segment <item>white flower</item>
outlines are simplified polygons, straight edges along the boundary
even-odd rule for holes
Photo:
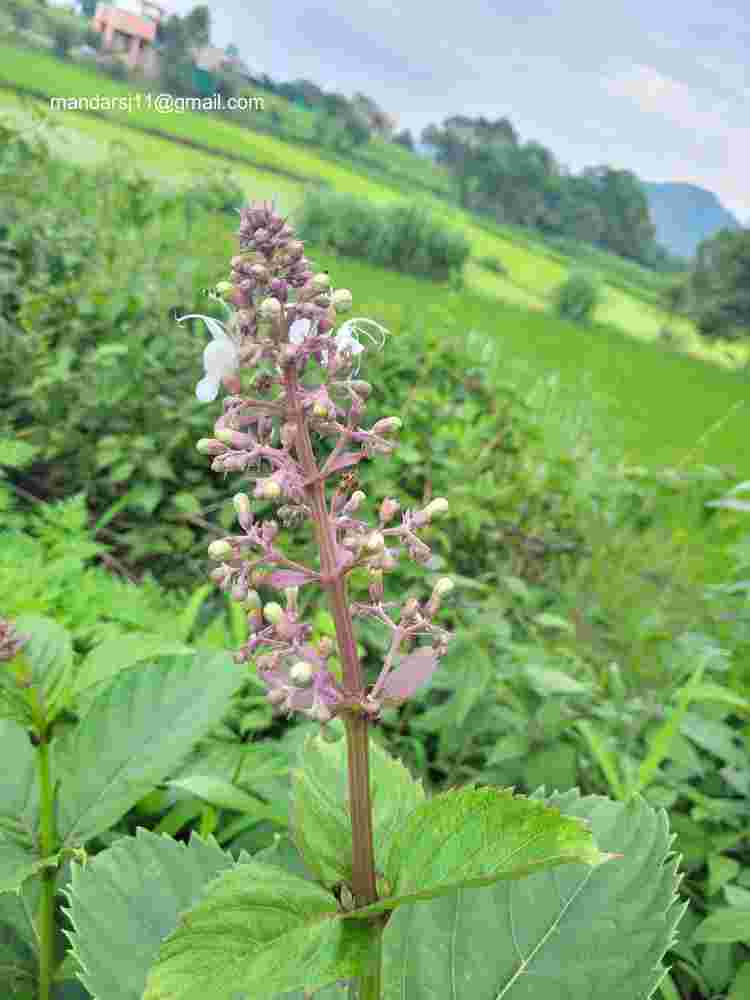
[[[236,373],[239,367],[239,350],[233,338],[222,323],[212,317],[196,314],[189,314],[178,318],[178,322],[195,317],[204,321],[213,339],[205,348],[203,357],[206,376],[196,385],[196,396],[200,402],[213,401],[217,396],[222,377]]]
[[[334,338],[337,351],[350,350],[352,354],[356,356],[364,351],[364,346],[356,339],[356,335],[364,335],[369,337],[374,343],[374,339],[368,331],[362,328],[362,324],[369,324],[377,328],[378,332],[383,335],[383,344],[388,331],[371,319],[363,318],[354,318],[345,322],[336,333]],[[298,319],[291,326],[289,330],[289,337],[290,343],[297,345],[302,343],[308,336],[312,335],[312,322],[308,319]],[[327,351],[322,350],[323,363],[327,363]],[[382,343],[378,346],[383,347]]]

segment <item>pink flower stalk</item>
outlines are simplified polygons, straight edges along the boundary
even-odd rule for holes
[[[31,636],[27,634],[18,634],[14,625],[6,619],[0,617],[0,661],[9,661],[15,657],[22,647],[25,644],[30,640]]]
[[[275,520],[255,523],[249,494],[239,492],[234,499],[242,533],[211,543],[208,554],[220,564],[210,577],[247,609],[250,637],[234,658],[239,663],[257,655],[258,672],[275,707],[289,715],[298,711],[324,724],[337,715],[376,719],[383,705],[399,705],[429,680],[447,646],[450,634],[433,622],[443,595],[453,588],[450,579],[439,580],[428,601],[384,602],[384,576],[395,568],[400,549],[424,565],[432,553],[417,533],[449,508],[446,500],[438,497],[421,510],[403,512],[397,524],[398,501],[387,497],[380,505],[377,524],[369,524],[359,513],[366,494],[349,488],[346,475],[365,457],[392,452],[401,421],[395,417],[382,419],[366,430],[361,424],[371,385],[356,378],[355,361],[365,348],[357,338],[373,326],[383,340],[387,331],[369,319],[351,319],[334,332],[339,313],[350,310],[353,298],[347,289],[332,290],[328,273],[314,274],[292,227],[267,204],[254,204],[240,212],[240,254],[232,258],[230,280],[216,286],[230,314],[226,324],[201,315],[214,339],[204,352],[206,376],[198,385],[197,398],[208,402],[216,397],[220,382],[237,393],[224,399],[224,411],[215,424],[214,437],[197,442],[199,452],[213,456],[212,469],[225,472],[249,472],[253,498],[278,503],[277,519],[287,528],[312,520],[320,552],[320,567],[303,566],[287,558],[276,542],[280,524]],[[330,640],[311,644],[312,627],[298,619],[297,590],[314,582],[327,589],[344,677],[340,682],[326,664],[334,651]],[[375,685],[366,690],[353,636],[352,617],[373,617],[391,631],[391,646]],[[346,591],[346,577],[357,567],[368,570],[370,602],[350,603]],[[263,606],[255,587],[271,587],[286,594],[286,608],[272,601]],[[251,399],[240,395],[239,369],[257,369]],[[316,459],[313,438],[330,440],[334,448],[322,465]],[[429,636],[432,643],[401,655],[420,636]]]

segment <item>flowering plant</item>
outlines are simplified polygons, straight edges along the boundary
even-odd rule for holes
[[[100,1000],[257,1000],[280,997],[340,996],[342,981],[350,997],[466,998],[501,997],[547,1000],[552,996],[608,996],[609,1000],[650,998],[666,972],[660,963],[683,911],[675,903],[677,861],[664,864],[671,842],[664,812],[655,813],[639,796],[627,803],[569,793],[514,795],[512,789],[468,786],[431,796],[369,736],[384,706],[399,706],[430,679],[451,638],[435,620],[452,583],[439,578],[427,600],[386,601],[385,580],[401,551],[424,565],[432,555],[420,532],[449,509],[445,497],[403,513],[394,497],[381,499],[374,524],[362,514],[367,498],[347,472],[366,458],[390,452],[401,421],[392,416],[361,426],[371,386],[359,378],[360,340],[373,322],[354,318],[335,330],[339,314],[352,308],[352,295],[313,271],[291,226],[268,205],[254,205],[241,212],[239,253],[216,293],[228,307],[227,323],[203,316],[213,340],[204,353],[205,374],[195,393],[205,402],[228,390],[212,436],[196,443],[216,471],[248,473],[254,499],[279,503],[276,519],[257,520],[250,493],[234,495],[240,532],[211,543],[212,579],[246,611],[249,637],[231,660],[182,664],[175,655],[142,671],[113,667],[102,655],[74,670],[62,631],[44,620],[19,622],[26,635],[0,629],[0,656],[22,660],[15,682],[6,684],[10,717],[31,731],[33,745],[14,743],[23,775],[38,774],[40,847],[0,851],[0,890],[17,891],[32,876],[44,880],[39,1000],[50,998],[55,871],[67,855],[86,864],[73,866],[67,915],[79,979]],[[269,701],[283,714],[299,713],[323,727],[307,738],[292,778],[291,839],[239,860],[194,834],[188,847],[140,829],[87,860],[83,848],[168,774],[196,738],[222,716],[249,660],[254,660]],[[366,683],[355,640],[354,619],[371,618],[390,630],[390,646],[374,684]],[[337,638],[315,641],[300,612],[299,589],[317,585],[326,592]],[[288,529],[311,523],[319,554],[314,566],[289,559],[280,546],[280,523]],[[85,705],[74,733],[52,740],[61,709],[83,695]],[[355,568],[368,574],[369,602],[350,601],[346,579]],[[243,395],[242,368],[253,371],[251,396]],[[283,596],[283,605],[258,593],[270,589]],[[221,792],[236,807],[237,788]],[[0,824],[0,849],[9,826]]]

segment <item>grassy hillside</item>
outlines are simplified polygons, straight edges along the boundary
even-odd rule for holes
[[[71,111],[56,111],[56,118],[75,133],[82,132],[87,136],[86,156],[95,156],[91,142],[109,142],[116,136],[131,145],[140,163],[172,181],[196,166],[205,169],[209,151],[233,158],[233,170],[243,185],[251,181],[253,192],[264,196],[271,188],[284,198],[283,207],[292,212],[302,196],[305,181],[329,183],[336,188],[382,204],[404,199],[403,184],[397,187],[362,173],[355,165],[347,167],[303,146],[295,145],[200,112],[161,113],[144,105],[107,112],[107,117],[128,127],[113,130],[109,122]],[[476,290],[538,311],[550,308],[553,291],[573,267],[585,266],[605,280],[604,298],[595,315],[597,322],[615,325],[640,338],[654,339],[669,317],[656,303],[656,294],[663,279],[625,261],[588,248],[566,246],[567,253],[531,233],[478,220],[441,199],[420,193],[409,196],[426,204],[437,217],[464,231],[471,245],[473,257],[494,256],[501,260],[509,273],[501,277],[487,271],[471,260],[466,269],[467,284]],[[44,53],[0,44],[0,81],[31,88],[43,87],[58,97],[124,97],[136,91],[79,65],[61,62]],[[700,342],[691,324],[683,319],[669,323],[694,353],[725,363],[722,351]],[[200,145],[202,149],[169,148],[138,129],[158,130],[163,136]],[[9,90],[0,91],[0,107],[18,107]],[[393,147],[397,160],[410,156],[405,150]],[[270,173],[276,170],[294,173],[296,180]],[[735,349],[734,356],[740,361],[748,351]]]

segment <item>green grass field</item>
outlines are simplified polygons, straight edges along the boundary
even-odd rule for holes
[[[398,333],[405,323],[434,323],[462,335],[474,330],[482,342],[493,343],[499,371],[514,360],[527,363],[529,384],[551,374],[560,377],[560,399],[573,409],[593,385],[622,432],[613,438],[610,426],[601,427],[601,447],[617,439],[624,460],[633,464],[668,465],[687,460],[737,468],[739,475],[750,476],[750,460],[744,443],[748,437],[747,382],[732,373],[650,343],[665,317],[649,303],[608,284],[597,319],[607,321],[585,329],[544,314],[550,294],[565,273],[564,256],[512,231],[504,239],[477,226],[469,227],[474,255],[497,255],[510,270],[510,278],[498,277],[470,261],[466,269],[467,293],[458,293],[429,281],[410,278],[330,254],[314,257],[319,267],[334,261],[337,283],[356,289],[357,315],[369,315]],[[183,183],[196,170],[216,169],[217,157],[99,119],[69,112],[57,112],[57,127],[47,130],[54,150],[83,164],[107,158],[113,141],[129,146],[140,169],[170,185]],[[263,170],[273,157],[299,171],[298,151],[271,137],[260,136],[197,114],[171,116],[188,135],[190,122],[205,129],[202,138],[242,140],[259,156],[259,166],[231,163],[231,171],[249,197],[278,197],[281,210],[292,212],[303,196],[304,184]],[[121,89],[115,83],[33,52],[24,71],[30,80],[32,62],[59,68],[71,89],[85,79],[91,90]],[[32,121],[28,104],[6,91],[0,93],[0,109],[23,122]],[[304,163],[324,174],[330,165],[308,153]],[[462,214],[436,202],[436,212],[454,221]],[[351,172],[347,174],[373,197],[373,184]],[[688,324],[674,324],[688,341],[693,335]],[[675,390],[665,392],[665,386],[681,387],[679,401]],[[236,249],[227,235],[227,256]],[[397,198],[384,187],[380,193]],[[0,45],[0,57],[8,47]]]
[[[326,159],[307,149],[199,112],[163,114],[143,106],[131,111],[111,111],[112,123],[71,111],[52,112],[68,133],[86,136],[80,150],[68,150],[75,159],[106,157],[106,150],[96,151],[96,146],[119,140],[130,146],[144,171],[173,183],[196,169],[205,169],[216,161],[208,154],[118,126],[114,122],[157,129],[171,136],[199,142],[217,151],[244,157],[248,164],[232,163],[232,171],[248,194],[263,198],[278,193],[283,209],[293,212],[303,193],[304,183],[267,172],[276,169],[290,170],[312,181],[325,180],[335,188],[383,204],[404,200],[403,191]],[[476,290],[535,310],[549,309],[555,288],[580,261],[546,245],[537,234],[481,222],[436,197],[420,192],[409,199],[422,201],[441,221],[466,233],[474,257],[497,256],[507,268],[508,276],[498,277],[471,263],[466,270],[467,284]],[[666,312],[654,305],[654,290],[660,282],[643,269],[592,249],[586,255],[586,265],[605,281],[604,298],[595,315],[596,322],[612,324],[639,338],[653,339],[668,320]],[[60,97],[108,96],[122,97],[135,91],[88,68],[57,60],[45,53],[0,43],[0,77],[19,86],[42,87]],[[709,360],[728,365],[723,350],[701,342],[689,321],[681,320],[669,324],[683,338],[685,348]],[[0,108],[18,108],[18,100],[8,90],[0,91]],[[744,346],[732,352],[740,363],[750,354]],[[405,150],[393,148],[395,161],[410,156]]]

